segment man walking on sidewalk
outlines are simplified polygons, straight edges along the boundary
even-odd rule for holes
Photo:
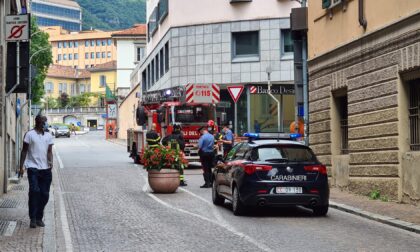
[[[49,199],[49,193],[52,180],[52,174],[51,170],[53,165],[53,153],[52,155],[53,138],[51,134],[44,130],[48,127],[47,122],[47,117],[39,115],[35,119],[35,125],[34,129],[27,132],[24,137],[23,146],[21,153],[20,170],[19,174],[21,177],[24,173],[24,168],[27,170],[29,186],[29,206],[30,228],[36,228],[36,226],[44,227],[45,225],[42,220],[43,219],[44,209]]]

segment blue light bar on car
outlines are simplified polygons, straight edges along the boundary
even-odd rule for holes
[[[291,135],[290,133],[290,138],[294,140],[299,139],[297,138],[301,138],[302,135],[298,133],[292,133]]]
[[[259,134],[257,133],[244,133],[244,135],[242,136],[254,139],[258,139],[259,138]]]

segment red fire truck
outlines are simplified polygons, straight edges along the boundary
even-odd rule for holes
[[[199,165],[198,149],[197,145],[200,135],[198,131],[199,127],[206,126],[209,119],[223,123],[224,115],[218,118],[216,114],[216,105],[220,100],[220,92],[219,87],[215,84],[190,84],[186,86],[146,93],[141,98],[136,113],[136,118],[137,124],[142,127],[132,131],[131,141],[128,142],[128,149],[131,153],[132,157],[136,163],[140,163],[140,156],[146,146],[146,134],[154,122],[157,126],[157,131],[162,138],[172,133],[173,125],[177,124],[181,126],[186,145],[184,152],[191,166]]]

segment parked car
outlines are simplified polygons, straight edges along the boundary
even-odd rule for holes
[[[296,141],[286,140],[292,134],[252,134],[248,142],[237,143],[224,160],[219,162],[213,172],[212,200],[215,205],[223,205],[226,199],[232,202],[234,215],[243,215],[250,207],[277,206],[290,206],[301,205],[312,209],[315,216],[322,216],[327,214],[329,206],[329,190],[326,166],[320,163],[310,148]]]
[[[55,133],[55,137],[57,138],[61,136],[65,136],[69,138],[70,138],[70,130],[68,126],[64,125],[59,125],[59,127],[58,125]]]

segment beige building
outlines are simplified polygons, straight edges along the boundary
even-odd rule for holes
[[[116,60],[116,46],[113,39],[111,37],[112,32],[97,31],[97,30],[77,32],[70,32],[58,26],[54,26],[52,27],[44,27],[41,29],[50,34],[49,40],[52,46],[53,60],[54,64],[69,66],[79,69],[84,69],[91,68],[99,64],[102,64],[111,61]]]
[[[75,69],[69,66],[51,65],[48,70],[46,78],[44,81],[44,85],[45,95],[52,98],[58,98],[62,93],[66,93],[70,96],[78,95],[86,92],[90,92],[91,88],[90,83],[90,74],[87,70],[81,69]]]
[[[384,1],[368,0],[362,1],[348,0],[330,8],[322,4],[329,1],[314,0],[309,2],[308,12],[309,94],[309,122],[310,144],[322,162],[329,166],[333,184],[364,195],[376,190],[386,197],[416,204],[420,203],[420,119],[420,2],[409,0],[390,0]]]
[[[136,109],[138,105],[138,96],[140,93],[140,85],[136,85],[125,98],[121,103],[119,106],[118,111],[118,127],[119,129],[118,134],[118,138],[123,139],[127,139],[127,130],[130,129],[134,129],[138,127],[136,123],[135,114]]]

